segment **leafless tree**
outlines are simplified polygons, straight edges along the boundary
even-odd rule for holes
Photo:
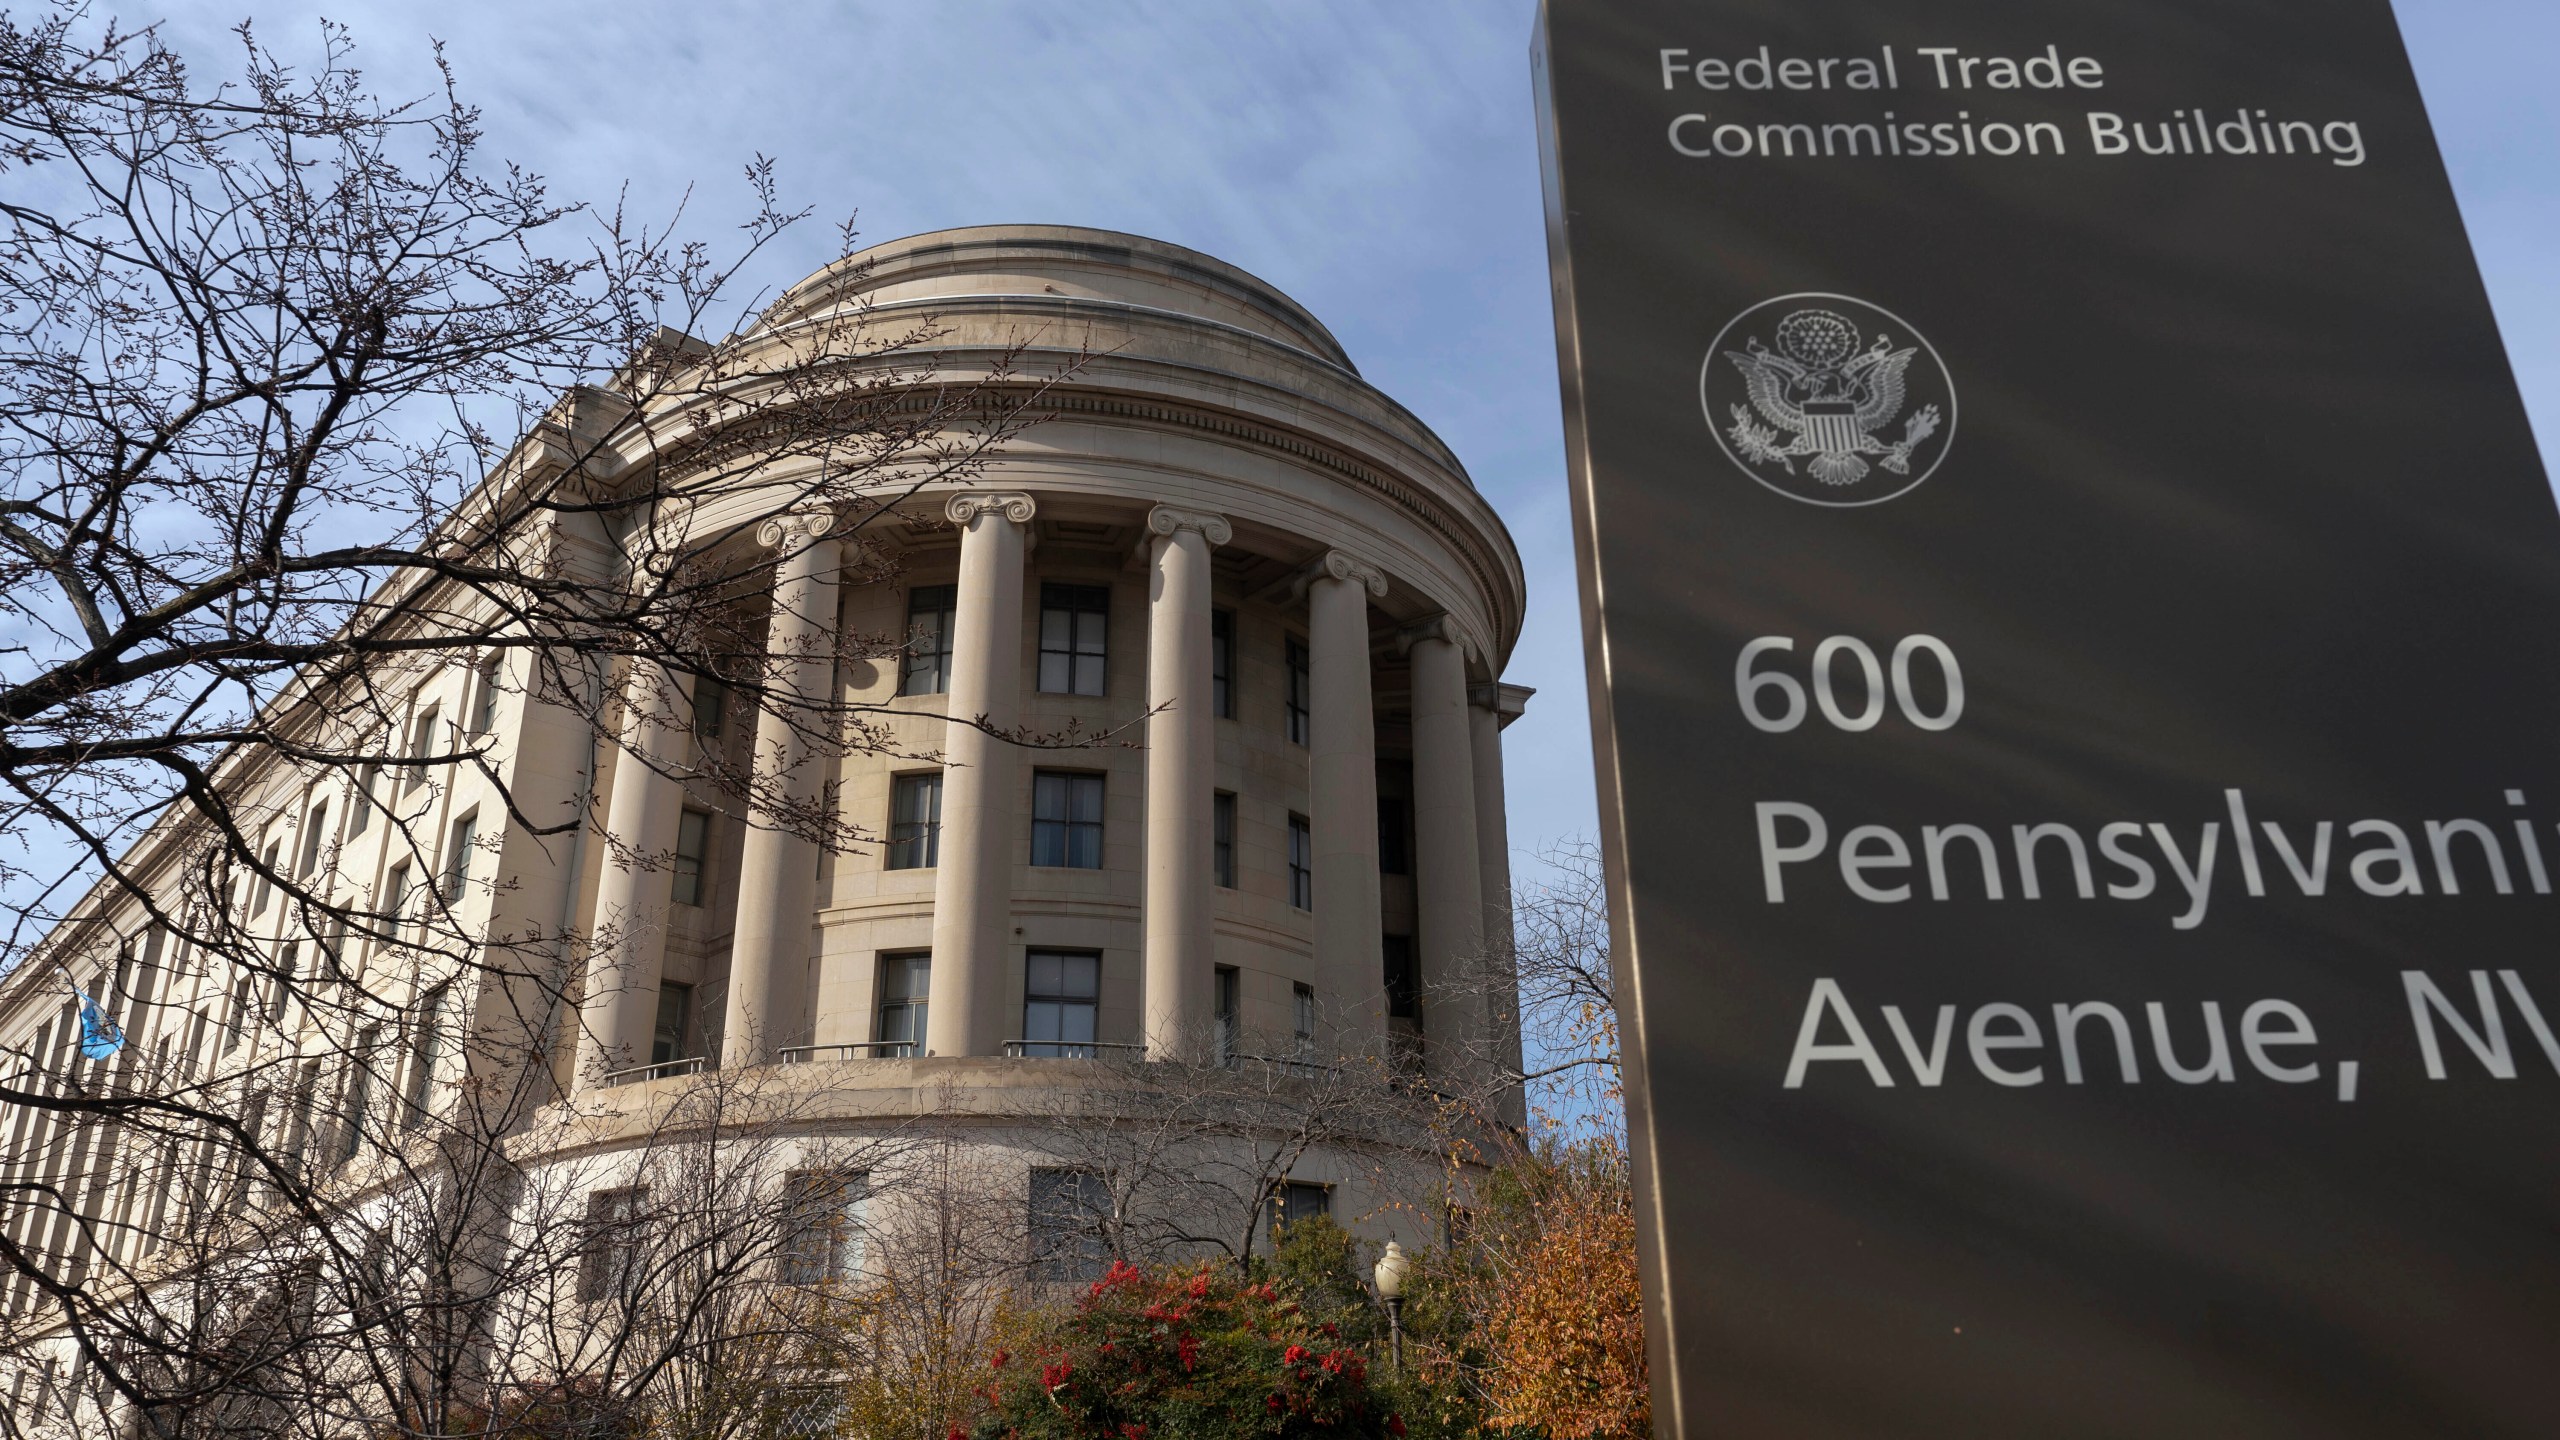
[[[1062,1251],[1049,1269],[1070,1276],[1114,1260],[1154,1264],[1215,1256],[1245,1264],[1265,1245],[1290,1177],[1316,1177],[1379,1210],[1408,1210],[1435,1224],[1448,1187],[1443,1160],[1489,1109],[1481,1096],[1457,1094],[1375,1054],[1312,1045],[1297,1035],[1209,1035],[1184,1058],[1117,1058],[1106,1050],[1072,1064],[1087,1072],[1031,1108],[1025,1144],[1056,1179],[1045,1226]]]
[[[1534,1112],[1548,1119],[1615,1129],[1622,1125],[1623,1083],[1605,877],[1598,848],[1586,842],[1563,842],[1544,850],[1537,875],[1518,886],[1513,903],[1515,937],[1512,952],[1518,1006],[1526,1042],[1520,1082],[1532,1092]]]
[[[298,70],[241,29],[235,81],[209,87],[153,30],[125,31],[86,13],[0,20],[0,798],[0,983],[61,993],[61,1011],[0,1059],[0,1349],[67,1335],[83,1382],[150,1424],[293,1432],[274,1410],[326,1364],[370,1367],[371,1424],[394,1434],[508,1392],[489,1365],[487,1295],[562,1255],[495,1243],[540,1195],[520,1134],[549,1104],[579,962],[617,937],[581,934],[473,861],[509,844],[573,869],[583,845],[628,846],[596,823],[602,763],[674,768],[662,739],[721,711],[830,755],[889,745],[871,713],[781,684],[802,661],[893,658],[902,636],[835,635],[831,658],[768,651],[772,575],[794,550],[735,546],[689,522],[703,498],[730,497],[721,528],[818,508],[844,541],[849,584],[887,573],[863,537],[921,487],[971,482],[1074,363],[1025,374],[1012,353],[958,375],[938,363],[931,319],[885,320],[854,300],[753,309],[733,295],[740,266],[804,218],[779,205],[770,163],[746,172],[755,207],[732,256],[551,197],[538,178],[483,159],[476,113],[455,93],[386,104],[362,88],[342,29]],[[709,749],[687,771],[739,813],[839,850],[867,839],[836,811],[758,779],[756,742]],[[542,709],[614,750],[532,790],[492,743],[492,716]],[[126,1039],[112,1059],[85,1060],[76,985]],[[422,681],[460,675],[446,701],[422,702]]]
[[[918,1142],[916,1127],[811,1138],[808,1093],[754,1070],[703,1075],[650,1110],[606,1119],[553,1110],[517,1143],[556,1159],[516,1166],[495,1146],[464,1158],[451,1132],[330,1136],[322,1154],[344,1157],[306,1189],[254,1177],[217,1179],[212,1207],[155,1245],[156,1266],[81,1315],[92,1364],[64,1375],[64,1393],[12,1405],[0,1434],[63,1434],[78,1415],[128,1415],[136,1434],[177,1437],[635,1434],[747,1440],[804,1430],[855,1349],[850,1304],[865,1289],[867,1222],[877,1176],[894,1176]]]

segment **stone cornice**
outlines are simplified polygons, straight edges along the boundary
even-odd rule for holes
[[[1526,703],[1537,692],[1531,687],[1506,683],[1492,683],[1471,687],[1469,694],[1470,704],[1493,712],[1501,726],[1506,727],[1525,712]]]
[[[1523,600],[1496,546],[1503,537],[1495,517],[1492,530],[1464,519],[1456,506],[1384,466],[1304,432],[1268,424],[1238,412],[1159,396],[1144,396],[1077,386],[1050,390],[1039,398],[1040,407],[1053,418],[1104,420],[1156,425],[1277,452],[1368,494],[1402,514],[1442,542],[1489,602],[1495,633],[1489,641],[1518,630]],[[779,430],[771,421],[711,435],[663,457],[660,483],[670,485],[752,450],[756,430]],[[925,410],[930,403],[921,396],[901,409]],[[1466,494],[1482,503],[1471,487]]]

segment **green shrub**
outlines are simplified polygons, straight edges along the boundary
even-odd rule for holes
[[[1404,1437],[1405,1426],[1370,1383],[1368,1359],[1335,1322],[1316,1319],[1278,1286],[1219,1265],[1151,1272],[1116,1263],[1029,1354],[992,1356],[987,1413],[969,1433],[969,1440],[1280,1440],[1284,1437]]]

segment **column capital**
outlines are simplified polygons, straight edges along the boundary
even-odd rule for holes
[[[1365,590],[1371,598],[1383,598],[1388,591],[1389,579],[1384,569],[1342,550],[1329,550],[1303,565],[1269,594],[1284,594],[1292,601],[1304,599],[1317,581],[1327,579],[1350,582]]]
[[[1315,578],[1329,578],[1357,583],[1365,588],[1372,597],[1383,598],[1388,590],[1388,577],[1383,569],[1341,550],[1331,550],[1317,561]]]
[[[645,525],[638,528],[627,548],[634,568],[660,578],[672,573],[690,540],[695,508],[694,499],[684,495],[666,495],[659,499]]]
[[[1037,504],[1030,494],[1019,492],[963,492],[950,497],[945,506],[945,516],[952,523],[966,530],[981,515],[995,513],[1016,524],[1026,525],[1036,516]]]
[[[1160,504],[1150,509],[1146,521],[1147,530],[1154,536],[1171,537],[1186,529],[1197,531],[1210,546],[1223,546],[1232,540],[1232,527],[1225,517],[1211,512],[1187,510]]]
[[[1394,632],[1392,643],[1395,654],[1407,655],[1416,644],[1433,640],[1445,641],[1456,647],[1463,656],[1469,650],[1465,635],[1452,617],[1443,612],[1406,625]]]
[[[763,520],[757,527],[756,537],[759,544],[770,549],[793,549],[823,538],[833,529],[837,518],[831,506],[810,505],[797,507]]]
[[[1470,687],[1469,700],[1471,705],[1491,712],[1505,728],[1525,712],[1526,703],[1537,692],[1531,687],[1497,682]]]

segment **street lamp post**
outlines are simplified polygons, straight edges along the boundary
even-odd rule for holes
[[[1391,1341],[1390,1360],[1391,1373],[1401,1377],[1401,1322],[1402,1286],[1411,1266],[1410,1260],[1397,1242],[1390,1241],[1373,1269],[1373,1277],[1378,1293],[1386,1308],[1390,1324]]]

